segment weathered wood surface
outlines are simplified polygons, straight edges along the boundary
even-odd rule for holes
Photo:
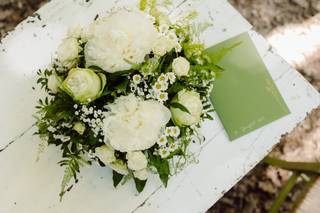
[[[117,190],[113,189],[110,170],[96,166],[84,168],[78,184],[70,193],[66,194],[61,204],[58,197],[60,182],[63,175],[63,169],[56,165],[60,158],[60,152],[54,147],[49,147],[46,152],[42,154],[40,161],[36,163],[36,156],[39,139],[31,134],[36,130],[32,126],[35,121],[32,117],[35,105],[40,93],[37,89],[32,89],[35,83],[37,69],[48,65],[59,43],[69,27],[90,22],[98,14],[102,15],[113,6],[119,6],[128,4],[135,5],[137,1],[127,0],[92,0],[88,2],[84,0],[53,0],[38,11],[42,19],[30,17],[5,38],[0,45],[0,95],[1,99],[0,112],[1,117],[0,124],[0,212],[8,213],[24,212],[41,213],[45,212],[49,213],[90,212],[96,213],[107,212],[204,212],[266,155],[279,140],[282,134],[290,131],[313,109],[319,105],[320,101],[319,95],[303,77],[276,54],[263,38],[253,31],[250,24],[224,0],[175,0],[175,8],[172,13],[172,17],[177,17],[187,10],[196,9],[201,13],[199,20],[212,20],[215,24],[201,36],[208,47],[216,43],[244,32],[249,31],[260,53],[279,89],[290,109],[291,114],[244,137],[230,143],[227,136],[218,119],[204,124],[203,133],[207,139],[206,143],[194,147],[194,151],[198,154],[199,163],[190,166],[177,176],[171,178],[168,189],[164,189],[157,177],[150,178],[144,192],[137,196],[133,183],[121,186]]]

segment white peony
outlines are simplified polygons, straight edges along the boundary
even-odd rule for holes
[[[119,174],[123,175],[127,175],[129,172],[126,164],[121,160],[117,160],[115,161],[110,164],[109,163],[110,168],[111,168]]]
[[[141,170],[146,168],[148,163],[146,156],[140,151],[137,151],[133,152],[128,152],[126,155],[127,161],[128,159],[127,165],[128,163],[128,168],[132,170]]]
[[[53,74],[49,76],[47,85],[49,90],[53,93],[55,94],[59,91],[59,87],[61,83],[57,76],[54,74]]]
[[[172,117],[176,125],[181,126],[188,126],[199,123],[203,108],[202,102],[201,102],[199,93],[192,91],[182,90],[174,97],[172,102],[174,103],[178,103],[184,106],[189,112],[185,112],[178,108],[172,107],[170,108],[172,115]]]
[[[160,36],[159,36],[152,49],[153,53],[158,56],[162,56],[169,52],[176,46],[177,42],[173,40],[166,36],[162,35]]]
[[[76,65],[79,58],[79,53],[81,52],[81,48],[79,44],[78,39],[73,37],[69,37],[63,40],[63,41],[58,48],[57,54],[57,58],[60,63],[65,67],[70,68],[74,67]]]
[[[146,169],[141,169],[143,170],[134,171],[133,173],[134,177],[140,180],[147,180],[148,178],[148,170]]]
[[[146,55],[150,53],[153,46],[158,36],[158,33],[154,25],[154,21],[145,13],[138,11],[135,12],[122,9],[108,17],[98,20],[92,27],[93,32],[85,47],[86,66],[90,66],[94,65],[99,67],[108,72],[113,73],[119,71],[127,70],[131,68],[133,64],[139,64],[144,62]]]
[[[189,72],[190,68],[190,63],[186,58],[182,57],[177,57],[179,58],[174,59],[172,65],[173,72],[177,75],[176,76],[182,77],[180,76],[187,76]]]
[[[95,153],[98,158],[106,165],[108,165],[113,162],[116,161],[115,152],[115,151],[111,146],[106,144],[107,145],[104,145],[95,149]]]
[[[138,151],[147,149],[153,146],[156,142],[162,129],[170,119],[171,115],[169,109],[159,102],[151,100],[143,101],[131,94],[127,96],[122,96],[115,100],[113,104],[109,105],[110,111],[105,114],[104,125],[103,129],[105,137],[105,142],[111,144],[113,148],[122,152]]]

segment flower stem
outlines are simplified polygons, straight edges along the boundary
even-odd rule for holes
[[[305,172],[320,174],[320,163],[316,163],[298,162],[291,162],[278,159],[267,156],[264,160],[264,162],[270,165],[282,168],[283,169],[294,171]]]
[[[309,179],[305,184],[302,190],[299,194],[294,203],[293,212],[297,212],[296,211],[302,203],[308,194],[310,190],[314,185],[318,179],[319,176],[317,175],[307,175]]]
[[[299,176],[299,174],[298,172],[294,172],[285,185],[280,192],[277,198],[268,212],[269,213],[275,213],[279,212],[279,210],[282,204],[285,200],[289,193],[291,191],[295,184]]]

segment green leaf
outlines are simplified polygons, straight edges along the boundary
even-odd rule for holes
[[[103,72],[104,73],[106,72],[101,68],[99,66],[91,65],[93,66],[89,66],[88,69],[90,69],[96,72],[101,73]]]
[[[163,159],[159,156],[157,156],[150,154],[149,162],[151,166],[155,167],[158,173],[161,180],[165,187],[167,187],[167,185],[170,173],[170,169],[168,160],[164,159]]]
[[[189,114],[192,114],[190,112],[186,107],[179,103],[175,102],[171,102],[170,105],[171,107],[180,109],[180,110]]]
[[[116,186],[120,183],[124,176],[118,173],[113,170],[113,183],[114,187],[118,187]]]
[[[170,94],[174,94],[177,93],[182,90],[185,89],[185,85],[184,85],[179,82],[175,82],[168,90],[169,95]]]
[[[142,180],[135,178],[134,179],[136,188],[139,193],[141,193],[143,190],[146,184],[147,180]]]

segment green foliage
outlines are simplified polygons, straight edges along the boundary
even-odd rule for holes
[[[143,190],[146,184],[147,180],[140,180],[136,178],[134,178],[135,185],[138,192],[141,193]]]
[[[60,199],[61,201],[64,195],[64,194],[72,188],[72,184],[70,187],[69,184],[70,183],[72,178],[74,178],[74,179],[75,184],[78,180],[77,177],[77,173],[80,173],[80,166],[83,166],[84,164],[88,164],[88,162],[84,160],[81,156],[77,155],[68,155],[65,159],[59,162],[59,165],[65,167],[65,170],[63,178],[61,185],[60,195]]]
[[[117,187],[119,183],[120,183],[124,176],[120,174],[113,170],[113,183],[114,187]]]
[[[184,112],[185,112],[189,114],[190,114],[190,111],[183,105],[179,103],[175,102],[171,102],[170,105],[170,107],[175,108],[177,108]]]
[[[157,171],[160,178],[165,187],[167,187],[168,179],[169,179],[170,171],[169,163],[167,159],[163,159],[159,156],[157,155],[153,155],[153,154],[149,152],[149,162],[150,166],[155,167]]]

